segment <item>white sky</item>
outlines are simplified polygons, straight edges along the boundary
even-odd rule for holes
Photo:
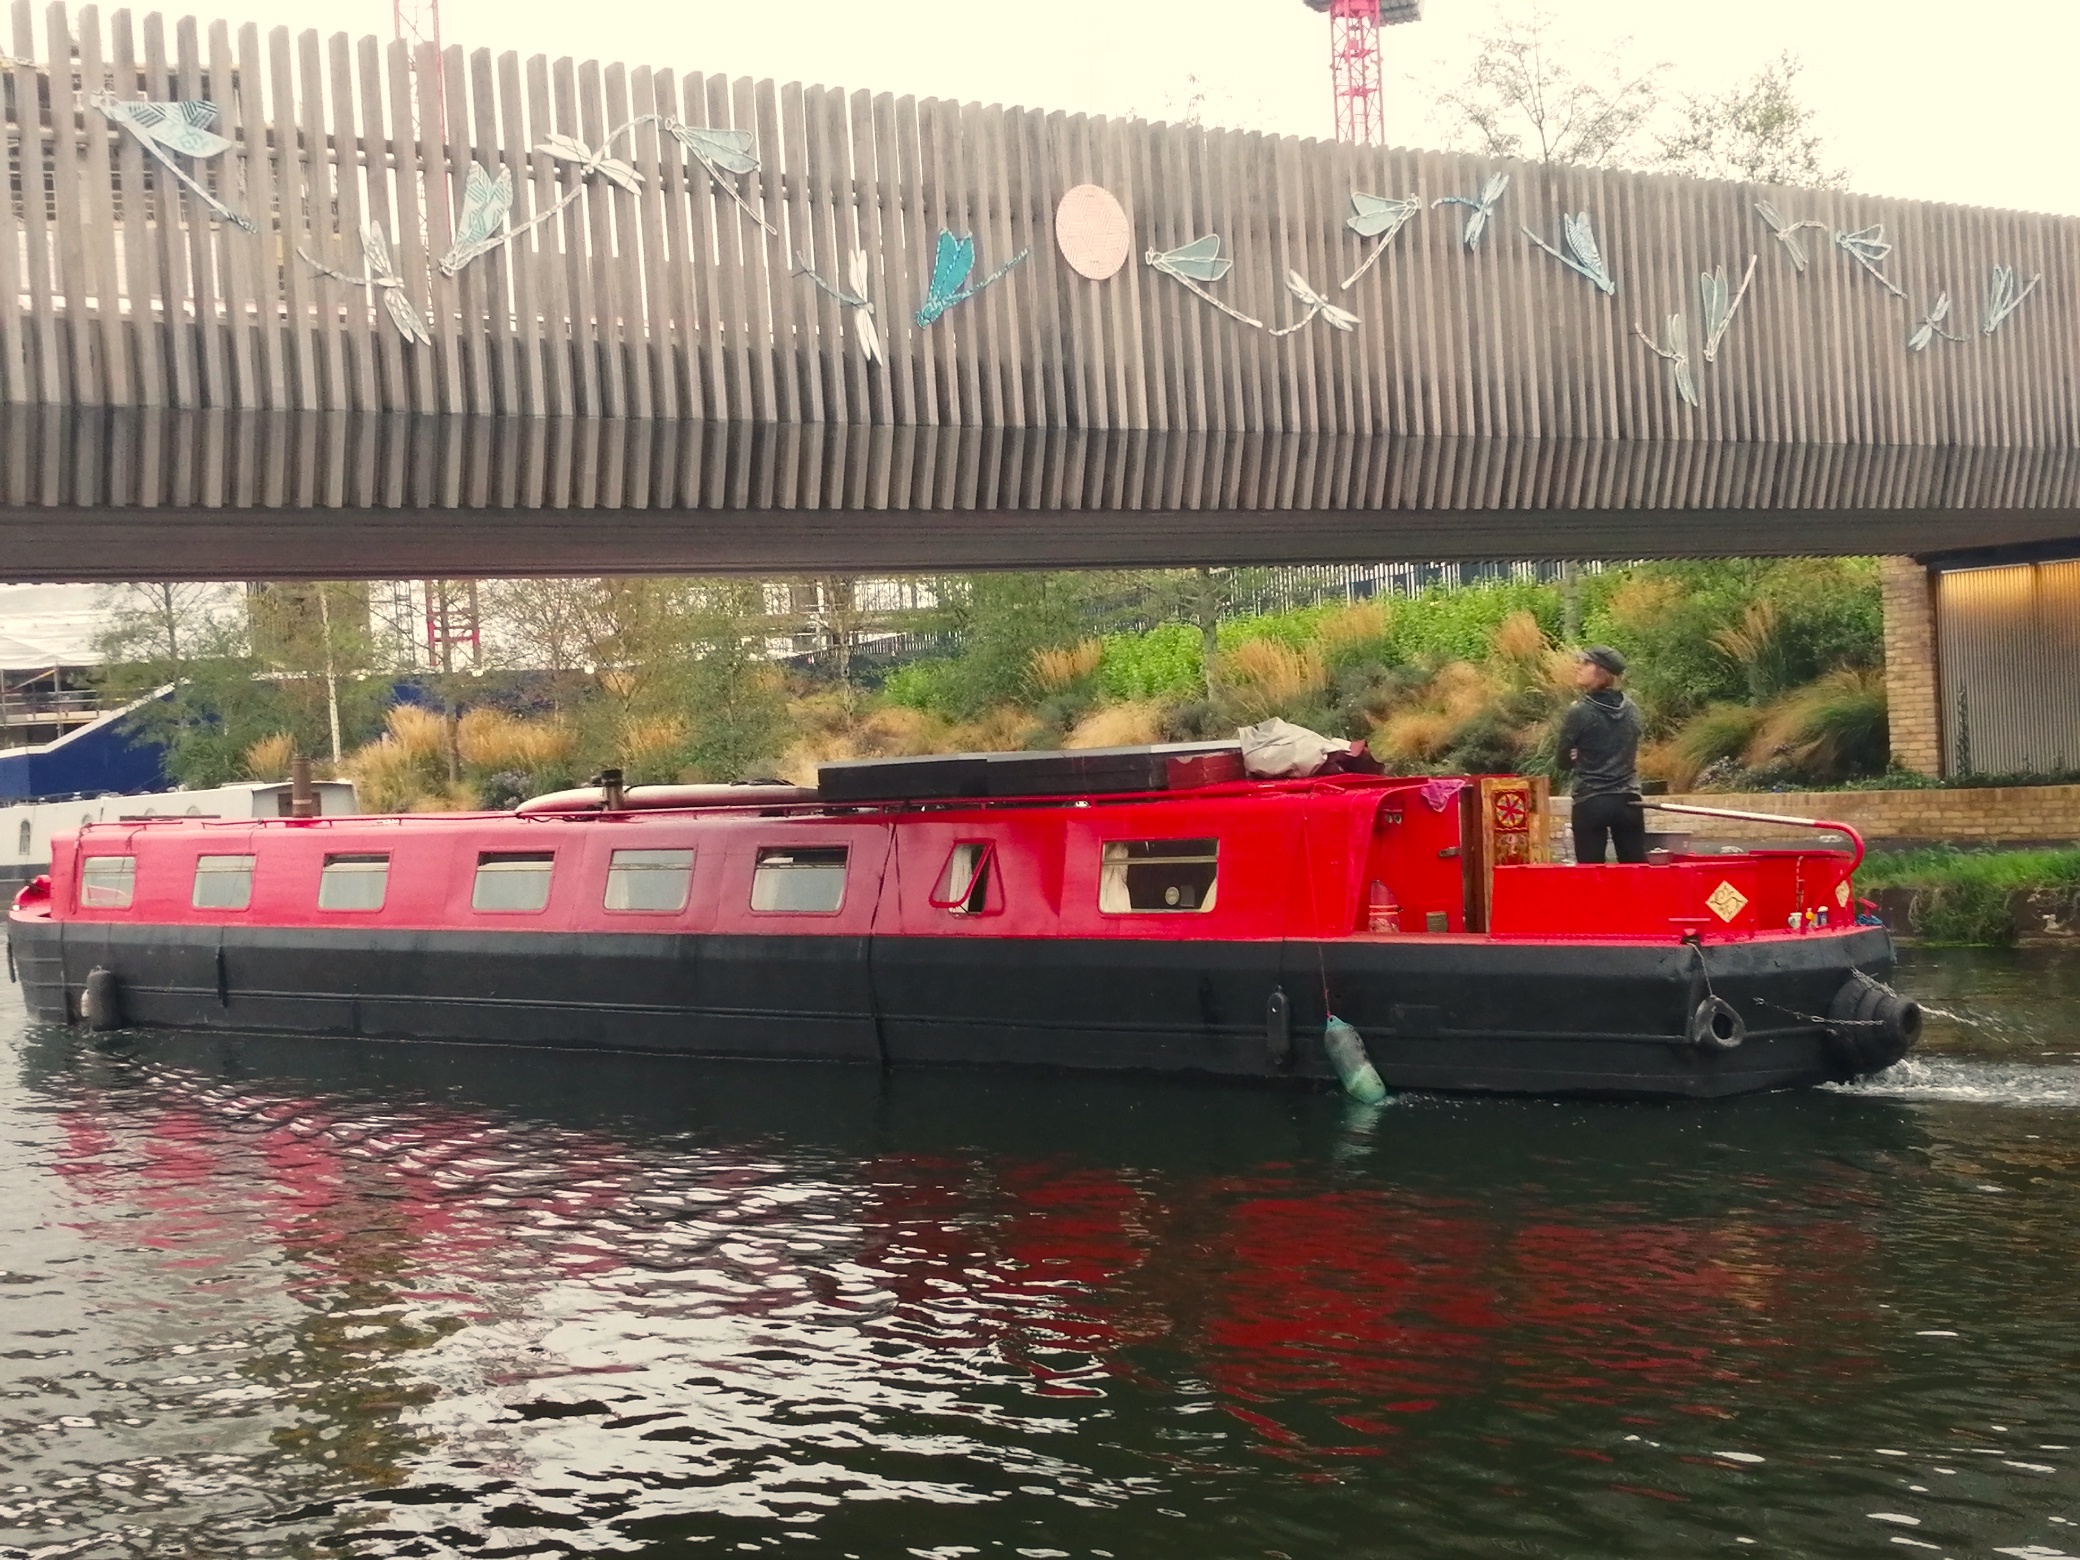
[[[443,32],[450,43],[844,86],[1096,112],[1172,116],[1201,82],[1210,120],[1324,137],[1330,132],[1326,19],[1293,0],[1059,0],[1043,4],[972,4],[957,0],[698,0],[688,4],[574,4],[569,0],[443,0]],[[2072,0],[2007,0],[1970,6],[1917,0],[1550,0],[1583,53],[1628,35],[1641,62],[1669,61],[1672,87],[1711,91],[1749,74],[1786,47],[1804,57],[1803,91],[1819,113],[1832,159],[1867,193],[2080,214],[2079,4]],[[1386,29],[1390,140],[1430,145],[1425,108],[1436,86],[1459,79],[1474,35],[1491,19],[1491,0],[1427,0],[1423,22]],[[389,36],[389,0],[201,0],[203,15]]]

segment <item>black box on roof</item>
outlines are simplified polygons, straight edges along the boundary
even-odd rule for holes
[[[823,800],[835,802],[1072,795],[1163,791],[1243,778],[1240,750],[1236,742],[1187,743],[1051,752],[941,755],[831,763],[818,767],[818,788]]]

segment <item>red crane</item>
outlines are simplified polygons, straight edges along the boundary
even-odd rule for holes
[[[1371,145],[1384,141],[1384,106],[1378,27],[1420,20],[1422,0],[1304,0],[1310,8],[1330,16],[1332,89],[1338,142]]]

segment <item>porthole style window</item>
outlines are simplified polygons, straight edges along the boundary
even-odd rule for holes
[[[1218,842],[1212,839],[1108,841],[1103,846],[1099,909],[1105,913],[1201,913],[1213,910],[1216,901]]]
[[[554,861],[553,853],[484,853],[479,854],[471,902],[473,910],[510,913],[530,913],[542,911],[549,901]]]
[[[686,908],[695,856],[693,849],[618,849],[611,854],[603,908],[610,912],[676,913]]]
[[[385,902],[390,858],[388,854],[343,854],[325,856],[318,898],[319,909],[357,911],[379,911]]]
[[[244,910],[250,907],[255,859],[253,855],[203,855],[197,859],[190,904],[196,909]]]
[[[831,914],[840,910],[844,896],[848,855],[846,846],[761,847],[757,855],[751,899],[752,911],[778,913]]]

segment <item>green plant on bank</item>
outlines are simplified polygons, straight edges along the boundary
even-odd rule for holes
[[[1866,892],[1882,889],[1915,889],[1909,931],[1935,944],[2003,946],[2015,941],[2012,897],[2019,893],[2051,891],[2080,895],[2080,849],[1972,850],[1938,847],[1918,850],[1873,853],[1858,873],[1858,887]]]

